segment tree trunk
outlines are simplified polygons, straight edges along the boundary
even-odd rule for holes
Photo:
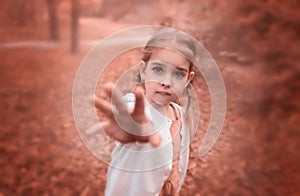
[[[57,12],[57,1],[55,0],[47,0],[48,7],[49,25],[49,35],[51,40],[55,40],[55,41],[59,39],[58,27]]]
[[[72,54],[77,53],[79,46],[78,42],[79,42],[78,32],[79,22],[79,1],[77,0],[71,0],[71,7],[72,5],[71,14],[71,52],[74,53]]]
[[[18,14],[17,19],[18,17],[18,22],[19,26],[26,26],[27,24],[27,17],[26,19],[27,15],[26,14],[27,12],[26,7],[27,9],[26,3],[28,2],[20,0],[18,2]]]

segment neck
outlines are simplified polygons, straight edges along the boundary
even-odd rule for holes
[[[145,97],[148,102],[149,103],[158,111],[164,115],[166,116],[168,112],[169,106],[169,104],[165,105],[160,104],[152,101],[148,96],[145,96]]]
[[[163,105],[156,103],[152,103],[150,102],[153,107],[158,111],[164,115],[167,116],[169,108],[169,105]]]
[[[170,104],[166,105],[163,105],[156,103],[151,102],[148,98],[147,100],[152,106],[153,107],[159,112],[169,119],[174,120],[178,119],[177,118],[176,113],[175,115],[174,110]]]

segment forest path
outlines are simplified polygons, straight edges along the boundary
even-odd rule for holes
[[[1,84],[0,93],[1,112],[0,117],[1,158],[0,163],[2,174],[0,178],[0,195],[102,195],[104,188],[107,165],[97,159],[89,152],[82,142],[75,128],[72,111],[72,94],[73,84],[79,64],[93,45],[95,40],[99,40],[122,29],[132,27],[136,25],[114,22],[108,19],[99,19],[83,18],[80,22],[80,36],[82,40],[78,55],[71,55],[69,51],[69,29],[65,27],[61,29],[62,33],[60,41],[54,44],[46,41],[34,41],[30,38],[22,39],[19,34],[13,35],[5,41],[1,41],[0,53],[1,65],[0,80]],[[280,115],[278,106],[271,112],[276,118],[271,122],[265,117],[262,109],[265,103],[265,95],[273,83],[264,78],[264,73],[259,69],[260,65],[240,65],[235,62],[217,59],[224,78],[228,99],[227,115],[222,133],[214,149],[204,157],[199,157],[200,134],[193,140],[188,174],[182,190],[182,195],[254,195],[291,195],[297,191],[299,179],[299,157],[295,149],[300,148],[297,142],[298,130],[296,126],[285,129],[285,125],[294,125],[299,115],[289,116]],[[210,95],[200,91],[201,107],[204,119],[200,119],[200,126],[205,127],[209,121],[209,107],[205,102],[210,100]],[[195,83],[200,87],[203,83]],[[11,45],[2,45],[6,43]]]

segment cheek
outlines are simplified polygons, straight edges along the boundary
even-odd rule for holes
[[[185,83],[178,82],[180,83],[176,83],[172,88],[172,89],[177,95],[178,96],[179,96],[184,92],[185,88]]]
[[[146,80],[144,84],[146,90],[150,92],[154,90],[157,85],[157,82],[149,81]]]

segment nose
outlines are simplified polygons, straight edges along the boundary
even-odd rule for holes
[[[171,76],[168,75],[170,74],[166,74],[162,79],[161,81],[161,85],[165,87],[170,87],[171,85]]]

